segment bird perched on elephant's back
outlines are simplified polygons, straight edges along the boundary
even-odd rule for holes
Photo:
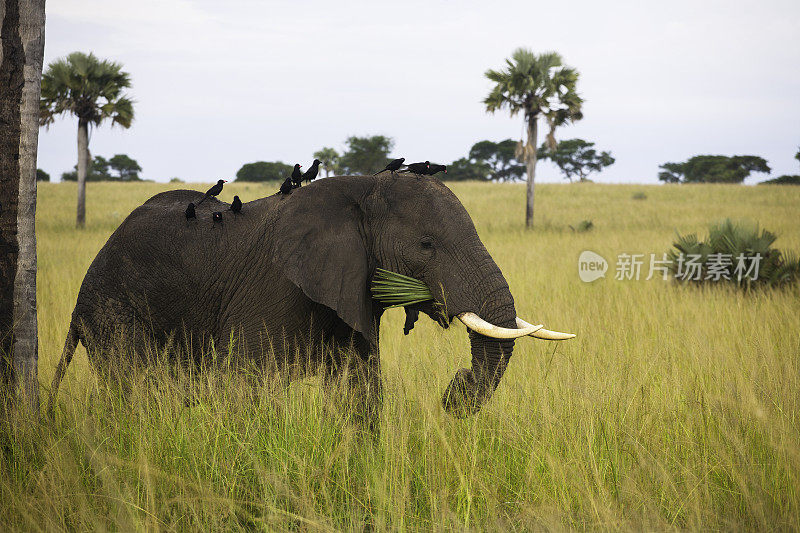
[[[440,172],[447,173],[447,169],[446,165],[430,163],[426,174],[431,176],[435,175]]]
[[[319,171],[319,167],[322,162],[318,159],[314,159],[313,163],[309,168],[302,176],[302,181],[312,182],[317,176]]]
[[[226,180],[220,179],[215,185],[208,189],[205,195],[198,201],[196,205],[200,204],[209,198],[216,197],[222,192]]]
[[[239,196],[235,195],[230,207],[230,209],[234,214],[238,214],[241,212],[243,204]]]
[[[287,177],[282,184],[279,189],[279,194],[287,195],[292,193],[293,186],[292,177]]]
[[[430,161],[421,162],[413,163],[406,165],[406,171],[418,175],[426,175],[429,169]]]
[[[291,175],[292,184],[293,188],[298,188],[301,186],[303,179],[303,174],[300,169],[301,169],[301,164],[294,164],[293,171]]]
[[[446,410],[457,417],[474,413],[492,395],[508,365],[515,339],[529,334],[554,339],[559,335],[519,321],[507,282],[479,238],[470,217],[455,195],[439,180],[421,180],[409,175],[384,174],[377,176],[338,176],[293,191],[291,197],[275,195],[247,203],[247,217],[227,217],[224,224],[212,224],[209,216],[221,203],[214,199],[198,208],[198,224],[181,224],[187,203],[197,203],[205,196],[195,191],[172,191],[158,194],[133,211],[112,235],[93,261],[82,283],[52,389],[51,402],[79,340],[85,345],[93,366],[102,367],[130,352],[118,350],[119,331],[133,332],[127,338],[136,353],[143,353],[149,344],[182,346],[197,361],[210,346],[228,356],[234,368],[255,364],[268,371],[287,371],[289,376],[322,371],[328,378],[347,374],[360,402],[362,418],[374,426],[382,396],[378,331],[385,305],[371,295],[370,286],[376,267],[411,277],[428,287],[434,299],[413,306],[446,328],[455,316],[470,328],[472,367],[458,371],[442,401]]]

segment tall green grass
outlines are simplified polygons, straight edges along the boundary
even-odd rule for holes
[[[521,317],[552,329],[577,332],[578,338],[559,343],[521,339],[497,393],[477,416],[464,420],[451,419],[440,409],[440,397],[456,369],[469,365],[469,340],[460,325],[444,330],[423,319],[408,337],[402,336],[403,311],[388,310],[381,333],[385,401],[379,437],[364,436],[312,378],[283,387],[222,371],[168,378],[162,368],[140,376],[127,395],[96,380],[80,348],[62,386],[55,422],[3,421],[0,476],[0,529],[44,530],[163,529],[198,530],[360,530],[368,523],[380,530],[614,529],[618,530],[797,529],[800,516],[800,292],[797,288],[744,294],[727,287],[694,288],[660,280],[614,281],[613,261],[618,253],[664,253],[676,232],[701,232],[711,220],[749,217],[778,234],[780,249],[800,250],[800,191],[718,185],[666,186],[541,185],[537,190],[537,231],[523,230],[524,186],[477,184],[452,185],[472,216],[481,237],[508,280]],[[80,282],[95,253],[130,210],[156,192],[179,186],[151,184],[88,184],[87,230],[74,231],[74,184],[40,185],[39,248],[40,377],[45,392],[52,377]],[[605,278],[586,285],[577,276],[577,256],[589,248],[613,263]],[[278,187],[234,184],[225,188],[223,200],[237,194],[246,200],[270,194]],[[592,219],[594,232],[571,232],[569,222]],[[646,203],[631,198],[635,191],[646,191]]]

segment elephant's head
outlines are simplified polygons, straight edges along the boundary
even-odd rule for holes
[[[514,338],[530,334],[543,338],[557,339],[569,336],[541,329],[518,319],[513,298],[506,280],[479,238],[470,216],[455,195],[439,180],[427,177],[382,175],[377,177],[339,177],[322,180],[282,198],[273,226],[275,247],[273,257],[289,278],[301,288],[308,297],[335,310],[340,318],[371,342],[377,343],[377,327],[382,308],[370,293],[370,281],[377,267],[409,276],[424,282],[435,296],[436,301],[416,306],[446,328],[454,317],[460,318],[470,329],[472,367],[458,371],[445,392],[442,405],[454,416],[472,415],[491,396],[503,375],[514,347]]]

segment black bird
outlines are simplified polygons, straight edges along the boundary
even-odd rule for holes
[[[399,158],[392,161],[382,170],[373,174],[376,175],[381,173],[389,170],[393,174],[402,167],[405,160],[405,158]]]
[[[292,178],[288,177],[283,183],[280,187],[279,193],[284,195],[291,194],[293,187],[292,182]]]
[[[424,162],[414,163],[407,165],[406,171],[411,172],[418,175],[423,175],[427,174],[430,164],[429,160]]]
[[[220,212],[213,212],[212,217],[213,221],[216,222],[222,222],[222,213]]]
[[[426,174],[432,176],[438,173],[444,171],[442,172],[447,173],[447,169],[446,165],[436,164],[431,163]]]
[[[235,214],[237,214],[241,212],[242,207],[242,203],[238,195],[235,195],[232,204],[231,202],[230,210]]]
[[[192,219],[196,219],[195,204],[193,203],[189,203],[185,211],[185,216],[187,220]]]
[[[302,175],[302,180],[310,182],[316,178],[319,170],[319,166],[322,162],[318,159],[314,159],[314,161],[307,171]]]
[[[300,170],[301,166],[300,164],[295,164],[291,177],[293,188],[297,188],[301,186],[302,178],[303,180],[303,175]]]
[[[227,181],[221,179],[206,192],[204,197],[199,201],[197,205],[198,205],[208,198],[218,196],[222,192],[224,184]]]

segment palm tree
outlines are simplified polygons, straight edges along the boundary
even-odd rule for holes
[[[121,71],[122,65],[112,61],[100,60],[91,53],[73,52],[66,57],[52,62],[48,67],[42,78],[40,113],[40,125],[48,125],[54,121],[56,116],[67,113],[74,115],[78,118],[78,163],[77,176],[78,184],[77,225],[80,229],[85,223],[85,179],[90,160],[88,145],[88,129],[90,125],[99,126],[105,119],[111,119],[112,126],[117,124],[124,128],[129,128],[134,117],[133,102],[122,90],[131,86],[129,74]]]
[[[0,10],[0,25],[2,29],[2,46],[0,50],[0,150],[0,392],[3,402],[12,397],[11,392],[20,392],[24,404],[32,414],[38,412],[38,331],[36,307],[36,282],[37,264],[35,223],[37,186],[36,179],[40,85],[44,48],[45,0],[5,1]]]
[[[519,48],[513,52],[511,59],[506,60],[507,67],[502,70],[488,70],[484,75],[496,84],[483,102],[486,106],[487,111],[492,113],[503,108],[508,108],[512,117],[522,111],[527,128],[527,143],[521,151],[526,163],[527,184],[526,227],[533,227],[534,186],[535,170],[537,158],[537,123],[540,115],[544,116],[550,129],[546,140],[551,149],[555,148],[555,128],[582,119],[581,106],[583,101],[576,91],[576,86],[579,75],[576,70],[563,65],[561,56],[553,51],[538,55],[527,49]]]
[[[324,147],[313,154],[313,157],[322,161],[323,170],[325,171],[325,176],[328,177],[331,172],[336,173],[338,170],[338,166],[340,155],[334,148]]]

